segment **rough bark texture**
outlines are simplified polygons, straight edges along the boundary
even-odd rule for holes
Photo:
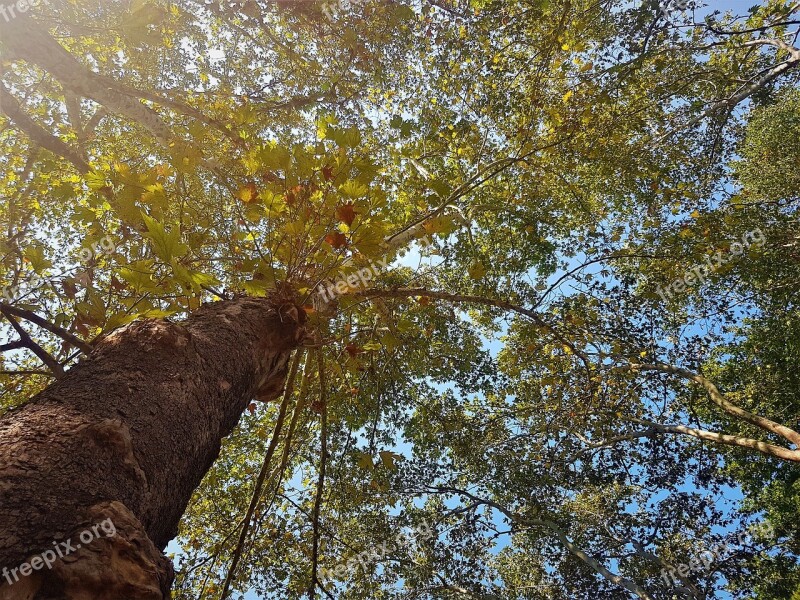
[[[0,599],[167,599],[173,575],[171,564],[160,552],[176,534],[178,522],[199,482],[219,453],[222,438],[230,433],[252,397],[277,398],[283,386],[289,354],[303,336],[304,313],[290,304],[276,309],[268,300],[248,298],[206,305],[181,324],[158,320],[139,321],[102,339],[93,353],[52,386],[0,420],[0,566],[9,569],[0,576]],[[57,542],[71,539],[72,547],[51,568],[41,567],[25,578],[10,571],[46,552],[66,548]],[[103,522],[117,531],[113,536],[99,528],[90,536],[84,532]]]

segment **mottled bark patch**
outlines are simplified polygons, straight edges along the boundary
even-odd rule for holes
[[[232,431],[249,402],[256,397],[273,399],[283,387],[290,352],[304,339],[305,313],[284,299],[242,298],[203,306],[180,325],[153,319],[136,322],[98,342],[95,351],[48,389],[0,419],[0,567],[14,568],[90,522],[98,506],[114,505],[132,534],[88,548],[81,556],[30,578],[41,590],[60,585],[75,591],[67,598],[157,598],[165,577],[171,578],[152,549],[163,549],[176,534],[178,523],[193,492],[221,450],[221,440]],[[0,599],[23,591],[22,583],[0,589]],[[122,579],[135,588],[130,594],[122,592]],[[92,591],[106,588],[119,591],[117,595]]]

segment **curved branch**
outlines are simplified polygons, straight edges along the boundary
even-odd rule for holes
[[[47,352],[43,348],[33,341],[29,334],[22,328],[12,314],[7,311],[5,306],[0,305],[0,310],[20,337],[21,342],[29,349],[51,370],[55,377],[59,378],[64,375],[63,367]]]
[[[793,47],[779,39],[758,39],[743,43],[741,47],[751,47],[765,45],[776,47],[789,53],[790,58],[775,65],[760,77],[748,85],[743,86],[740,90],[730,97],[716,102],[697,116],[691,119],[687,123],[672,130],[662,136],[657,140],[660,142],[677,132],[693,126],[714,113],[723,109],[731,111],[740,103],[784,73],[800,65],[800,49]]]
[[[460,294],[455,294],[444,292],[428,290],[424,288],[396,288],[387,290],[373,289],[354,293],[358,296],[369,297],[403,298],[417,296],[429,297],[454,302],[480,304],[497,308],[527,316],[534,321],[537,325],[551,333],[557,340],[569,348],[571,352],[580,358],[588,372],[591,372],[590,362],[587,356],[579,350],[575,345],[546,323],[538,313],[503,300],[487,298],[481,296]]]
[[[11,314],[37,325],[59,337],[80,350],[87,355],[91,353],[93,349],[91,345],[64,329],[51,323],[38,315],[28,310],[3,303],[0,303],[0,310],[5,314]]]
[[[77,149],[70,146],[57,137],[52,135],[38,124],[30,117],[25,112],[18,101],[2,83],[0,83],[0,110],[15,124],[17,128],[28,136],[33,143],[71,162],[81,174],[87,174],[90,169],[89,165]]]
[[[728,401],[715,385],[703,376],[688,370],[670,365],[658,363],[659,364],[636,364],[629,367],[632,371],[652,371],[675,374],[699,384],[706,390],[712,402],[728,414],[766,431],[777,435],[787,440],[800,449],[800,434],[794,430],[769,419],[749,412]]]

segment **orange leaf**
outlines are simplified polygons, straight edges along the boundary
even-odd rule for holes
[[[351,226],[356,214],[353,207],[353,203],[347,203],[347,204],[337,207],[336,212],[336,218],[345,223],[349,226]]]
[[[259,195],[255,183],[251,182],[240,189],[237,193],[237,197],[241,200],[246,203],[251,203],[259,199]]]
[[[334,248],[337,249],[347,246],[347,239],[345,235],[339,232],[331,232],[325,237],[325,241]]]

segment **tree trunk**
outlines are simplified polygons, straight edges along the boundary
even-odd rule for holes
[[[24,406],[0,418],[0,569],[0,600],[77,600],[168,599],[173,576],[172,565],[161,551],[176,534],[179,521],[195,489],[219,453],[222,438],[230,433],[252,397],[277,398],[283,386],[289,355],[304,335],[305,313],[289,303],[278,306],[266,299],[247,298],[205,305],[180,325],[163,320],[141,320],[100,340],[92,354]]]

